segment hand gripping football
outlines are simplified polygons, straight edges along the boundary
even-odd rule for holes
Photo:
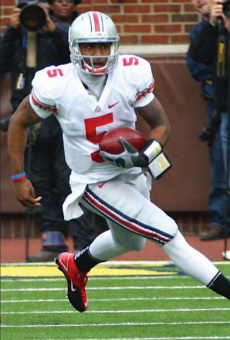
[[[99,145],[100,150],[103,151],[107,152],[111,154],[117,154],[121,153],[125,150],[119,140],[120,137],[123,137],[125,140],[139,151],[145,146],[146,142],[146,140],[144,136],[138,131],[130,128],[124,127],[123,128],[119,128],[109,131],[103,136]]]

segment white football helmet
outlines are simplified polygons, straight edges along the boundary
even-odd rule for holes
[[[94,75],[103,75],[111,71],[114,67],[116,63],[118,58],[118,54],[119,38],[115,25],[110,17],[100,12],[91,11],[80,15],[73,22],[69,29],[69,42],[70,54],[71,62],[75,65],[79,65],[81,71],[85,73],[90,73]],[[81,54],[79,43],[111,43],[110,54],[107,61],[106,65],[100,68],[94,68],[94,58],[100,58],[101,57],[87,56]],[[83,58],[90,58],[91,65],[87,64]],[[103,58],[106,56],[100,56]]]

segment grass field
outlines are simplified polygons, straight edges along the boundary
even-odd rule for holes
[[[79,340],[83,339],[92,340],[158,340],[221,339],[225,340],[230,339],[230,302],[211,291],[196,281],[184,275],[171,265],[158,263],[134,263],[107,263],[92,270],[87,287],[89,306],[87,312],[79,313],[72,309],[66,298],[66,282],[61,274],[54,265],[26,266],[2,266],[1,297],[1,311],[2,317],[1,340],[42,340]],[[217,267],[230,279],[230,263],[216,263]]]

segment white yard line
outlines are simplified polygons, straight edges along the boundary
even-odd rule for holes
[[[207,287],[202,285],[203,286],[128,286],[102,287],[87,287],[87,291],[92,290],[141,290],[151,289],[155,290],[164,289],[168,290],[185,289],[207,289]],[[9,292],[24,291],[28,292],[41,291],[62,291],[67,289],[65,288],[18,288],[13,289],[9,288],[11,289],[1,289],[1,292]]]
[[[54,324],[47,324],[19,325],[6,325],[2,324],[1,327],[4,328],[39,328],[37,327],[47,328],[52,327],[50,328],[59,327],[77,327],[75,328],[82,327],[106,327],[111,326],[109,327],[126,326],[124,327],[131,326],[157,326],[161,325],[166,326],[166,325],[170,326],[197,325],[211,325],[215,324],[222,325],[230,324],[230,321],[205,321],[197,322],[199,321],[195,321],[193,322],[138,322],[110,323],[91,323],[85,324],[87,323],[81,324],[58,324],[60,325]]]
[[[91,276],[90,279],[90,283],[91,281],[95,281],[112,280],[110,281],[117,280],[123,280],[121,281],[128,280],[142,280],[151,279],[149,280],[156,279],[181,279],[181,275],[178,275],[178,273],[175,273],[175,275],[169,275],[171,276],[165,275],[163,271],[161,276],[158,271],[158,275],[156,276],[117,276],[110,277],[112,276],[95,277]],[[41,278],[42,277],[38,278],[37,277],[31,278],[22,278],[18,277],[20,278],[13,278],[15,279],[10,278],[4,279],[6,278],[1,278],[2,283],[9,282],[13,283],[18,282],[47,282],[51,282],[66,281],[65,277],[61,278],[56,277],[50,278],[45,278],[47,277]],[[182,275],[184,280],[185,279],[191,279],[191,277],[186,275]]]
[[[175,273],[175,275],[169,275],[171,276],[165,275],[163,271],[161,276],[158,271],[158,276],[121,276],[113,277],[109,276],[99,277],[90,277],[90,282],[95,281],[101,281],[106,280],[106,281],[110,280],[112,281],[117,280],[115,281],[122,280],[122,281],[129,280],[140,280],[138,281],[145,280],[155,280],[159,279],[163,280],[174,279],[179,279],[183,276],[183,279],[192,279],[190,276],[184,275],[178,275],[178,273]],[[53,277],[55,278],[49,278],[43,277],[45,278],[39,278],[35,277],[33,278],[13,278],[15,279],[10,278],[4,279],[6,278],[1,278],[2,283],[8,282],[12,283],[19,282],[66,282],[66,280],[63,276],[63,278]],[[225,276],[229,279],[230,279],[230,276]]]
[[[122,314],[143,313],[164,313],[168,312],[172,313],[179,312],[201,312],[206,311],[204,312],[217,311],[230,311],[230,308],[181,308],[177,309],[152,309],[130,310],[91,310],[87,311],[87,314]],[[71,310],[49,311],[38,311],[34,310],[36,311],[19,311],[1,312],[2,315],[7,315],[30,314],[76,314],[76,310]]]
[[[225,300],[225,298],[221,296],[217,296],[219,297],[151,297],[141,298],[143,297],[128,298],[129,301],[151,301],[158,300],[156,301],[166,300],[164,301],[171,300],[179,301],[182,300]],[[35,303],[42,302],[60,302],[69,301],[66,299],[32,299],[28,300],[2,300],[1,303],[32,303],[37,302]],[[100,298],[96,299],[90,299],[90,302],[104,302],[123,301],[127,301],[127,298],[108,298],[110,299],[104,298]]]

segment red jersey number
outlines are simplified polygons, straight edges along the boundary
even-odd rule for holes
[[[126,59],[128,58],[124,58],[123,61],[123,65],[125,66],[138,65],[139,62],[137,58],[135,57],[129,57],[131,58]]]
[[[108,113],[108,114],[98,117],[91,118],[85,119],[86,139],[90,141],[95,144],[99,144],[105,132],[97,134],[97,130],[96,132],[97,127],[106,125],[113,122],[113,113]],[[91,157],[93,161],[100,163],[104,162],[104,160],[99,154],[100,150],[97,150],[91,154]]]
[[[51,70],[48,70],[47,73],[50,78],[55,77],[58,75],[60,76],[64,76],[63,71],[60,69],[55,69]]]

